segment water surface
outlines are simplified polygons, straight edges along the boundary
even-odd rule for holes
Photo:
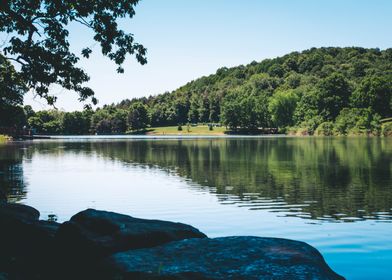
[[[82,138],[10,143],[0,146],[0,190],[6,193],[9,201],[28,204],[41,211],[41,218],[65,221],[77,212],[89,207],[114,211],[142,218],[161,219],[183,222],[193,225],[211,237],[231,235],[248,235],[281,237],[305,241],[319,249],[333,269],[349,279],[392,279],[392,245],[392,139],[374,138],[347,138],[233,137],[235,138],[179,139],[172,138],[164,139],[110,139]]]

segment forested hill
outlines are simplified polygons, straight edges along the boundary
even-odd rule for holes
[[[277,128],[305,134],[357,134],[368,133],[379,134],[381,130],[381,120],[392,116],[392,49],[338,48],[314,48],[301,52],[294,52],[281,57],[256,62],[231,68],[219,68],[215,74],[194,80],[172,92],[144,98],[125,100],[117,104],[107,105],[89,114],[89,131],[101,133],[118,133],[147,126],[162,126],[192,123],[220,123],[234,129]],[[37,126],[33,119],[29,121],[31,126]]]

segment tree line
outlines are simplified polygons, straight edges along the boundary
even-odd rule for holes
[[[281,132],[301,134],[332,135],[363,134],[391,134],[392,126],[390,122],[382,125],[382,120],[392,117],[392,49],[381,50],[351,47],[347,48],[314,48],[301,52],[294,52],[284,56],[229,68],[220,68],[213,74],[192,81],[174,91],[147,97],[124,100],[116,104],[106,105],[95,110],[88,108],[80,112],[63,112],[56,110],[34,112],[27,107],[17,109],[21,118],[17,125],[23,124],[35,129],[38,133],[59,134],[120,134],[132,131],[142,130],[149,127],[166,126],[190,123],[219,123],[234,131],[255,130],[262,128],[278,128]]]

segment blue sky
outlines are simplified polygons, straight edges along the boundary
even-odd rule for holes
[[[125,74],[117,74],[115,64],[100,54],[100,46],[94,44],[92,33],[81,26],[71,25],[70,30],[70,40],[73,50],[78,54],[83,46],[93,46],[94,53],[89,60],[81,60],[79,65],[89,73],[91,80],[88,84],[96,93],[100,106],[127,98],[146,96],[171,91],[188,82],[201,76],[213,73],[220,67],[247,64],[254,60],[259,61],[265,58],[280,56],[293,51],[299,51],[313,47],[330,46],[353,46],[387,48],[392,47],[392,0],[218,0],[142,0],[136,8],[136,17],[120,21],[123,29],[134,34],[137,41],[148,47],[148,64],[144,66],[138,65],[133,57],[129,57],[124,65]],[[51,91],[59,97],[57,107],[68,111],[79,109],[83,106],[77,100],[77,95],[54,86]],[[45,102],[28,94],[25,98],[25,104],[31,104],[36,109],[45,108]]]

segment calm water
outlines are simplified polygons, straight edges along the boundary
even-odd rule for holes
[[[305,241],[319,249],[334,270],[350,279],[392,279],[392,139],[366,138],[298,138],[272,137],[268,138],[173,139],[82,139],[23,142],[0,145],[0,189],[7,194],[8,200],[27,204],[41,210],[41,218],[46,219],[55,215],[59,221],[67,220],[75,213],[88,207],[115,211],[138,217],[172,220],[192,224],[211,237],[230,235],[248,235],[281,237]]]

